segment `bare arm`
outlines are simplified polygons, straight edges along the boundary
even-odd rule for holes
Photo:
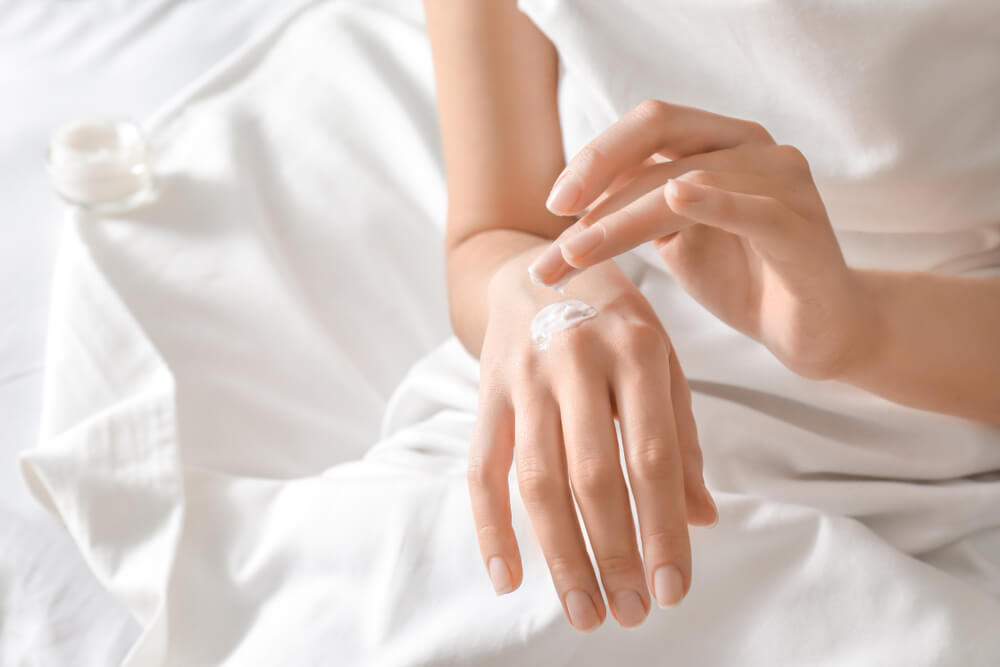
[[[869,351],[849,366],[839,379],[903,404],[918,408],[1000,425],[1000,279],[974,279],[915,272],[858,271],[859,280],[876,305],[880,324]]]
[[[556,99],[558,64],[555,48],[528,18],[519,12],[513,0],[466,1],[426,0],[425,7],[435,71],[439,112],[448,183],[448,216],[446,244],[450,310],[453,328],[467,349],[478,357],[486,324],[486,290],[490,278],[505,261],[546,239],[555,238],[570,222],[547,211],[544,198],[564,163]]]
[[[519,587],[523,573],[517,537],[513,530],[508,478],[512,462],[516,463],[518,487],[568,620],[580,631],[591,631],[607,617],[601,585],[617,622],[629,628],[642,622],[650,610],[652,592],[660,605],[678,604],[690,589],[692,568],[688,524],[709,525],[719,516],[705,483],[688,387],[665,330],[647,301],[613,262],[606,262],[574,281],[566,296],[583,299],[600,313],[577,327],[557,334],[544,352],[535,347],[528,332],[534,316],[559,295],[528,280],[528,265],[571,221],[545,210],[546,194],[564,164],[557,108],[557,55],[553,46],[517,8],[514,0],[425,0],[434,63],[448,183],[447,263],[452,326],[468,350],[480,359],[479,407],[469,447],[468,486],[483,565],[499,595]],[[616,417],[621,427],[625,459],[642,539],[638,544],[615,428]],[[586,530],[597,567],[592,565],[581,528]]]
[[[562,183],[572,182],[579,193],[562,194],[549,202],[561,214],[583,213],[614,178],[654,152],[670,155],[672,162],[647,167],[628,185],[594,206],[541,255],[555,260],[541,280],[554,283],[571,268],[590,267],[646,241],[654,240],[675,278],[690,294],[727,323],[766,345],[790,369],[808,378],[842,380],[904,405],[1000,425],[1000,279],[954,277],[922,272],[867,271],[850,268],[845,262],[805,157],[795,147],[778,145],[760,124],[650,99],[619,120],[570,161]]]

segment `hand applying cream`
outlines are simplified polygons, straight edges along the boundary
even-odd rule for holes
[[[581,271],[567,264],[564,259],[559,245],[553,244],[542,253],[528,269],[529,278],[535,284],[552,288],[561,293],[565,292],[565,287],[571,279]]]

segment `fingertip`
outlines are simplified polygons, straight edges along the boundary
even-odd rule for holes
[[[515,544],[515,554],[509,560],[509,565],[512,576],[512,591],[517,590],[523,582],[523,567],[516,543]]]
[[[661,609],[675,606],[681,602],[686,595],[689,586],[679,568],[674,565],[667,564],[659,567],[653,572],[653,590],[654,598]]]
[[[553,241],[532,263],[528,269],[529,278],[536,284],[547,286],[558,280],[567,268],[559,244]]]
[[[581,208],[579,201],[584,189],[582,180],[570,171],[564,171],[556,181],[546,201],[546,208],[554,214],[562,216],[571,215]]]
[[[574,588],[565,594],[563,600],[564,612],[573,627],[581,633],[587,633],[592,632],[602,625],[606,616],[606,611],[603,607],[603,601],[599,602],[600,595],[594,596],[580,588]]]
[[[716,516],[709,507],[703,504],[699,504],[689,511],[688,516],[688,523],[690,526],[705,527],[709,527],[713,526],[716,520]]]
[[[579,271],[588,267],[595,263],[592,257],[575,257],[567,253],[567,251],[560,246],[562,253],[563,260],[568,266],[571,271]]]
[[[720,514],[717,505],[707,487],[703,487],[706,500],[711,508],[713,518],[711,522],[707,527],[712,528],[719,524]]]
[[[489,574],[496,593],[500,595],[510,592],[513,588],[513,581],[511,572],[503,557],[499,556],[494,556],[490,558],[488,565]]]
[[[687,494],[688,508],[688,524],[693,526],[706,527],[710,528],[715,526],[718,522],[719,514],[718,509],[711,495],[705,486],[701,486],[700,490],[691,494]]]
[[[681,206],[698,202],[704,199],[707,193],[704,186],[685,180],[681,177],[668,180],[664,187],[664,193],[667,203],[673,208],[675,204]]]

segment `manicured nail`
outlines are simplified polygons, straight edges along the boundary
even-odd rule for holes
[[[663,608],[676,605],[680,602],[683,596],[683,579],[679,569],[671,565],[664,565],[655,570],[653,579],[654,595],[659,606]]]
[[[571,259],[579,258],[588,254],[594,250],[605,240],[606,236],[603,225],[596,223],[564,241],[560,245],[564,257]]]
[[[570,172],[564,172],[556,181],[546,202],[546,207],[555,214],[562,215],[573,213],[583,190],[583,184],[577,176]]]
[[[511,572],[503,558],[499,556],[492,556],[488,562],[488,567],[489,575],[496,593],[500,595],[511,592],[513,587]]]
[[[623,590],[616,593],[613,597],[612,605],[616,617],[622,627],[632,627],[640,624],[644,619],[646,615],[646,611],[642,603],[641,598],[638,593],[632,590]]]
[[[584,270],[572,267],[568,267],[568,271],[564,273],[558,271],[553,277],[554,282],[547,285],[561,294],[565,294],[565,289],[572,278]],[[560,274],[562,274],[560,278],[555,278]]]
[[[553,243],[550,247],[546,248],[535,260],[530,266],[528,270],[530,278],[534,283],[549,286],[555,278],[555,274],[560,267],[565,267],[566,263],[562,255],[559,245]]]
[[[690,202],[698,201],[703,199],[705,195],[705,189],[701,186],[684,180],[672,179],[668,181],[667,187],[669,194],[674,198]]]
[[[588,632],[594,629],[601,623],[596,608],[590,595],[579,589],[575,589],[566,594],[565,601],[570,620],[574,627],[583,632]]]

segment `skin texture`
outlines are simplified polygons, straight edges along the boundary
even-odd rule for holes
[[[1000,279],[964,278],[927,273],[856,270],[845,263],[805,157],[795,147],[777,145],[761,125],[652,99],[640,105],[582,148],[560,175],[547,202],[550,208],[564,214],[586,213],[543,253],[533,270],[546,284],[560,280],[571,267],[583,269],[651,240],[684,289],[726,323],[767,346],[787,367],[806,378],[842,380],[905,405],[996,424],[1000,422],[1000,355],[995,353],[1000,332]]]
[[[481,362],[480,406],[469,458],[468,485],[483,564],[499,594],[510,592],[522,583],[521,562],[511,520],[508,473],[515,464],[520,492],[568,619],[581,631],[592,630],[607,616],[601,586],[620,624],[634,626],[650,611],[650,593],[671,603],[690,590],[692,572],[687,526],[711,524],[718,516],[701,476],[701,459],[687,385],[667,335],[649,305],[609,259],[651,239],[681,285],[719,318],[766,346],[790,369],[808,378],[842,380],[905,405],[1000,424],[1000,281],[911,273],[864,271],[847,267],[804,156],[795,147],[778,145],[760,124],[657,101],[645,102],[598,136],[564,167],[556,102],[557,56],[551,44],[510,0],[425,0],[448,181],[447,271],[452,324],[458,338]],[[529,333],[531,319],[541,307],[569,296],[598,307],[601,315],[557,336],[547,351],[534,350]],[[588,269],[572,279],[564,296],[531,283],[528,268],[552,285],[574,267]],[[642,540],[636,543],[624,474],[628,471]],[[621,421],[626,472],[620,469],[613,422]],[[596,572],[585,549],[584,530],[594,548]],[[676,566],[676,577],[660,566]]]
[[[641,623],[649,611],[652,591],[664,602],[675,603],[690,589],[692,571],[687,525],[709,525],[718,515],[701,476],[701,461],[687,384],[665,331],[649,304],[611,261],[592,268],[562,295],[530,282],[526,267],[574,220],[546,211],[545,197],[564,163],[556,101],[557,57],[553,46],[510,0],[425,1],[448,182],[447,266],[452,325],[459,339],[481,362],[480,406],[469,456],[468,485],[484,567],[499,595],[516,589],[522,581],[522,566],[511,519],[508,474],[515,464],[519,489],[568,619],[580,631],[591,631],[607,617],[601,586],[619,623],[628,627]],[[600,309],[599,316],[558,334],[544,353],[535,349],[530,336],[530,321],[543,306],[565,298],[577,298]],[[632,515],[614,427],[616,416],[622,424],[626,465],[636,504],[636,517]],[[583,530],[594,548],[596,571],[587,552]],[[642,550],[634,531],[637,516]]]
[[[543,246],[537,246],[506,263],[490,281],[491,322],[482,347],[479,417],[470,455],[469,478],[473,508],[481,522],[479,535],[485,558],[500,553],[509,561],[517,560],[516,541],[510,532],[507,475],[513,455],[520,493],[546,557],[556,588],[564,596],[576,587],[588,593],[601,616],[601,596],[573,508],[573,499],[579,506],[609,602],[622,592],[633,591],[642,603],[641,616],[619,621],[632,626],[648,612],[656,569],[664,565],[678,567],[684,594],[689,589],[691,566],[687,523],[710,524],[717,516],[701,475],[701,458],[687,384],[666,332],[646,300],[611,261],[595,267],[566,291],[569,298],[584,298],[600,312],[595,318],[555,336],[544,353],[525,341],[525,333],[534,314],[554,299],[549,291],[525,281],[527,264]],[[640,559],[613,420],[616,416],[621,424],[627,470],[637,510],[643,546]]]

